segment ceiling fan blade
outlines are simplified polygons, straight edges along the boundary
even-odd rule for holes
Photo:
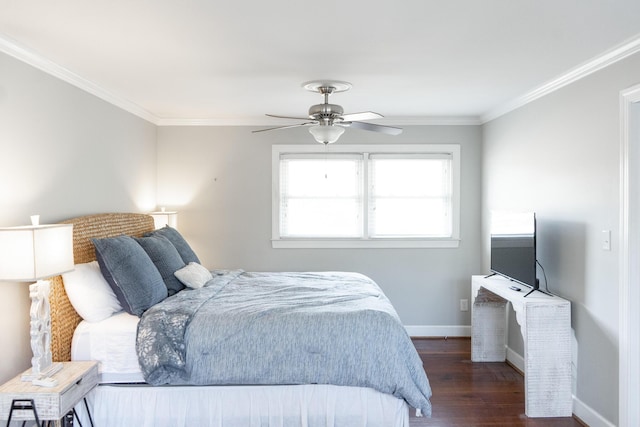
[[[374,124],[354,121],[352,122],[343,122],[339,124],[345,126],[370,131],[379,132],[392,135],[398,135],[402,133],[403,129],[401,128]]]
[[[297,117],[285,116],[269,114],[264,114],[269,117],[280,118],[290,119],[301,120],[309,120],[309,117]]]
[[[252,133],[256,133],[261,132],[276,130],[291,128],[299,127],[316,124],[315,122],[306,122],[304,123],[292,125],[282,126],[269,128],[257,130],[252,131]]]
[[[341,115],[342,119],[346,121],[353,121],[372,120],[377,119],[385,117],[378,113],[368,111],[366,112],[352,113]]]

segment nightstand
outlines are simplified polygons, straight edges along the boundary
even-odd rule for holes
[[[77,362],[64,362],[62,370],[55,374],[52,378],[58,381],[57,385],[53,387],[34,386],[31,382],[21,380],[20,375],[0,386],[0,419],[6,420],[9,427],[9,420],[37,420],[41,421],[60,420],[68,413],[98,384],[98,362],[92,361],[79,361]]]

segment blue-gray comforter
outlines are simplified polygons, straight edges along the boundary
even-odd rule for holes
[[[136,349],[145,380],[151,385],[172,384],[212,385],[217,384],[328,384],[367,387],[401,398],[428,417],[431,413],[431,390],[420,359],[413,345],[390,302],[377,285],[367,277],[356,273],[251,273],[240,271],[216,271],[212,280],[199,290],[184,290],[146,311],[139,321]]]

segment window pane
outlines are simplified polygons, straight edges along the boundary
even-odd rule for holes
[[[405,158],[398,156],[380,156],[372,155],[370,161],[370,171],[369,232],[371,237],[448,237],[452,235],[450,158],[426,158],[407,154]]]
[[[361,215],[362,205],[362,186],[360,170],[361,166],[361,156],[346,156],[317,158],[285,156],[281,160],[281,213],[280,232],[282,237],[362,237]]]

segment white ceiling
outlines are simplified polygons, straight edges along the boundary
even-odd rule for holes
[[[263,113],[302,116],[311,104],[321,103],[320,95],[303,91],[301,82],[317,79],[347,80],[353,84],[351,91],[333,95],[331,102],[343,105],[345,112],[376,111],[387,116],[381,123],[405,123],[435,120],[481,121],[490,118],[566,73],[613,52],[615,48],[635,52],[640,44],[640,0],[397,0],[328,0],[316,3],[289,0],[253,1],[189,0],[177,1],[157,0],[62,0],[56,1],[0,0],[0,50],[39,66],[159,124],[197,122],[215,124],[281,124],[277,119],[265,118]]]

